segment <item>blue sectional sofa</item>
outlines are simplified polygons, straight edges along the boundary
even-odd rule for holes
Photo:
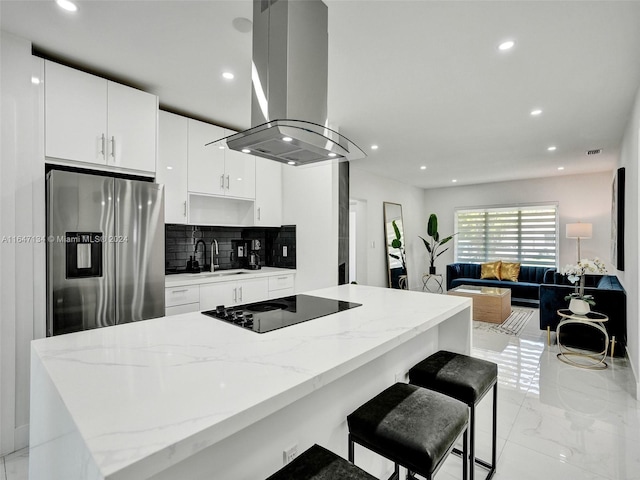
[[[594,311],[607,315],[609,319],[604,325],[610,337],[615,335],[616,343],[614,351],[615,356],[624,356],[626,344],[626,293],[617,277],[612,275],[586,275],[585,280],[585,293],[594,296],[595,306],[591,307]],[[549,327],[554,333],[560,320],[557,314],[557,310],[567,308],[568,302],[565,297],[575,291],[575,286],[571,285],[562,274],[555,273],[549,281],[540,286],[540,329],[545,330]],[[601,350],[600,344],[602,336],[597,334],[593,329],[578,326],[572,330],[567,326],[566,339],[563,334],[563,344],[595,350]]]
[[[517,282],[493,279],[481,279],[481,264],[465,263],[455,263],[447,265],[447,276],[446,280],[447,290],[454,288],[461,285],[468,285],[487,286],[505,288],[511,289],[511,304],[524,306],[537,307],[539,300],[539,288],[541,284],[545,282],[545,276],[548,281],[552,281],[553,276],[556,272],[556,268],[525,266],[521,266]]]

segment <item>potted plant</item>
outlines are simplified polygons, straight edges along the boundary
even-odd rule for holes
[[[590,307],[596,305],[592,295],[584,295],[585,279],[586,273],[599,273],[603,274],[607,272],[605,265],[597,258],[592,260],[588,259],[583,259],[574,265],[567,265],[562,269],[562,274],[567,276],[567,279],[572,283],[577,284],[574,292],[564,298],[569,301],[569,308],[574,314],[581,315],[585,315],[590,311]]]
[[[427,240],[420,236],[428,252],[430,265],[429,270],[429,274],[436,274],[435,260],[441,255],[447,251],[448,247],[441,251],[440,248],[451,240],[456,233],[445,238],[441,239],[438,230],[438,220],[436,214],[431,214],[428,221],[427,229],[427,233],[430,238]]]

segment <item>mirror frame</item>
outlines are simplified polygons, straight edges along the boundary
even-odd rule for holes
[[[406,246],[404,242],[405,238],[403,224],[402,205],[394,202],[383,202],[384,233],[385,235],[385,253],[387,269],[388,283],[388,288],[404,289],[408,289],[408,277],[406,263]],[[392,262],[398,262],[389,255],[398,254],[398,249],[391,247],[391,239],[395,238],[395,234],[392,223],[395,220],[399,230],[405,257],[404,265],[399,276],[392,275],[392,271],[399,267],[392,268]],[[396,207],[399,209],[396,213],[391,209]]]

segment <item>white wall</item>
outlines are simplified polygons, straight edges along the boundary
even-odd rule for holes
[[[636,380],[636,397],[640,399],[640,329],[638,323],[640,312],[640,286],[639,281],[640,259],[638,254],[639,246],[639,224],[638,213],[640,209],[640,201],[638,189],[638,174],[640,159],[640,148],[639,144],[640,128],[640,91],[639,89],[634,105],[631,118],[623,138],[619,167],[625,167],[626,182],[625,203],[625,270],[616,272],[627,292],[627,350]]]
[[[283,225],[296,225],[296,258],[297,262],[296,291],[300,292],[337,285],[338,281],[338,166],[333,163],[304,167],[283,166]]]
[[[421,277],[428,269],[426,250],[418,236],[426,236],[426,224],[428,219],[425,215],[423,196],[423,189],[407,185],[363,170],[352,163],[350,167],[350,198],[357,200],[361,210],[366,211],[366,232],[358,231],[358,235],[365,238],[359,244],[366,243],[365,253],[358,247],[358,257],[362,254],[366,257],[366,270],[358,267],[358,282],[366,285],[388,287],[388,281],[383,214],[383,202],[400,203],[403,208],[403,221],[409,286],[410,290],[422,290]]]
[[[45,243],[35,242],[32,236],[45,236],[43,109],[43,85],[32,84],[32,77],[43,78],[43,60],[32,57],[30,42],[2,32],[0,47],[2,116],[1,120],[2,156],[0,160],[0,311],[0,455],[26,446],[28,442],[30,340],[44,334],[45,298]]]
[[[565,238],[566,224],[581,221],[593,224],[593,238],[581,241],[581,257],[586,258],[598,257],[606,263],[609,272],[615,272],[610,262],[610,229],[612,172],[544,178],[469,186],[460,186],[426,190],[424,196],[425,209],[429,213],[437,213],[439,221],[440,235],[454,233],[454,211],[455,207],[469,207],[542,202],[557,202],[559,217],[559,267],[577,261],[577,249],[576,240]],[[442,266],[454,261],[454,249],[450,248],[439,260]]]

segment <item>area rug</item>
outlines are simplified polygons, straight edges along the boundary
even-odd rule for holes
[[[518,336],[527,324],[529,320],[533,317],[534,311],[529,309],[512,308],[512,312],[508,318],[501,324],[494,324],[474,321],[474,327],[481,330],[490,331],[507,335]]]

